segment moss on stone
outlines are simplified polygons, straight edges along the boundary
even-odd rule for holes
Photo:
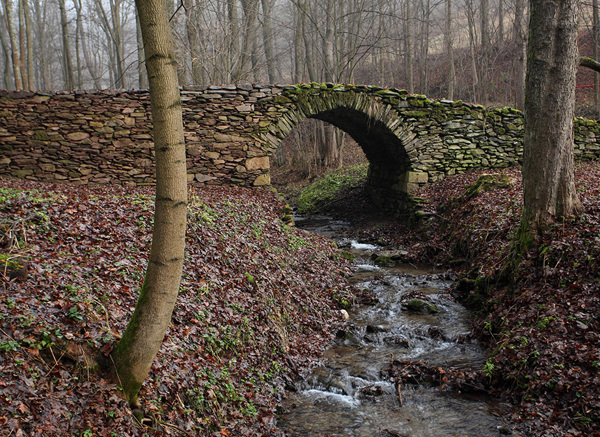
[[[436,305],[433,304],[424,300],[415,298],[410,301],[406,304],[406,308],[411,311],[422,314],[432,314],[440,312]]]
[[[397,264],[396,263],[390,256],[386,255],[383,255],[376,257],[374,261],[374,264],[381,267],[393,267]]]
[[[283,95],[279,95],[274,97],[274,103],[279,104],[285,104],[292,103],[292,100],[289,98]]]
[[[500,174],[483,174],[478,178],[476,182],[468,187],[462,197],[464,199],[468,200],[476,196],[483,191],[491,191],[500,188],[506,188],[512,185],[512,179],[508,175]]]
[[[345,259],[351,262],[354,261],[355,257],[355,255],[351,252],[343,250],[339,252],[338,253],[340,258]]]
[[[424,101],[420,100],[410,99],[412,100],[408,100],[408,104],[411,106],[416,107],[423,107],[424,105]]]
[[[408,111],[404,113],[406,116],[413,117],[425,117],[429,115],[430,114],[426,111]]]

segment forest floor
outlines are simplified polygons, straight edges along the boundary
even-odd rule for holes
[[[352,268],[328,239],[286,226],[281,219],[287,212],[284,203],[271,191],[228,188],[191,190],[186,265],[179,299],[164,343],[141,392],[141,406],[132,411],[120,395],[119,387],[102,369],[111,367],[110,352],[131,315],[141,283],[150,244],[153,206],[151,190],[141,188],[73,187],[0,179],[0,242],[3,248],[0,296],[0,436],[59,435],[95,436],[164,435],[277,435],[274,417],[285,388],[293,388],[293,379],[318,360],[320,352],[343,322],[340,309],[355,299],[346,279]],[[578,165],[576,178],[585,213],[549,228],[516,263],[508,263],[514,258],[513,237],[519,225],[522,191],[518,169],[493,171],[508,176],[509,184],[466,197],[465,190],[479,178],[481,172],[455,176],[420,190],[428,218],[419,228],[374,212],[361,188],[351,188],[329,206],[344,218],[353,217],[358,239],[408,251],[407,262],[427,262],[453,268],[459,278],[452,293],[478,312],[473,332],[489,347],[490,357],[483,369],[469,374],[396,361],[390,368],[390,376],[400,378],[407,373],[444,380],[444,390],[483,391],[515,404],[513,436],[600,436],[600,163]],[[92,369],[97,359],[101,370]]]
[[[185,268],[179,297],[166,338],[140,393],[141,405],[132,411],[122,397],[117,383],[107,376],[112,367],[110,353],[131,316],[143,278],[151,241],[153,198],[150,188],[76,187],[0,179],[1,270],[0,305],[0,435],[4,436],[277,435],[274,417],[281,395],[300,371],[314,362],[343,321],[340,309],[354,298],[346,281],[351,269],[331,241],[284,224],[281,219],[289,210],[276,194],[267,190],[212,188],[190,191]]]

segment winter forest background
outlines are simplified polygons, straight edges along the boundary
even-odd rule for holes
[[[169,0],[173,15],[171,23],[177,47],[180,85],[202,85],[250,82],[259,83],[295,83],[315,81],[358,83],[400,88],[435,98],[461,99],[486,105],[508,105],[522,108],[527,33],[528,7],[524,0]],[[1,0],[0,35],[0,87],[5,89],[50,90],[147,88],[141,40],[133,0]],[[595,0],[582,7],[580,42],[582,54],[594,57],[598,43],[598,8]],[[592,72],[582,72],[578,84],[579,112],[593,116],[594,77]]]

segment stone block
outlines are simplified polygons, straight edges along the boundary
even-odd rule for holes
[[[195,180],[202,183],[211,181],[217,179],[214,177],[209,175],[201,174],[200,173],[195,175]]]
[[[238,112],[250,112],[254,111],[254,105],[248,104],[243,104],[245,105],[240,105],[235,108]]]
[[[251,158],[246,161],[246,169],[249,170],[258,170],[269,169],[270,167],[270,160],[268,156],[263,156],[261,157],[257,157]]]
[[[24,178],[27,176],[32,175],[34,174],[33,170],[25,169],[19,169],[21,170],[16,170],[12,171],[11,175],[17,178]]]
[[[89,138],[91,136],[87,133],[83,132],[75,132],[73,133],[67,134],[67,139],[70,141],[81,141]]]
[[[410,184],[412,183],[423,184],[427,183],[429,178],[427,173],[421,172],[408,172],[407,182]]]
[[[263,174],[259,176],[254,180],[253,185],[254,186],[258,187],[259,186],[267,186],[271,184],[270,175],[268,174]]]

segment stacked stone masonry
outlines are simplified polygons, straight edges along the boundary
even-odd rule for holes
[[[181,92],[188,160],[188,179],[191,184],[261,186],[270,184],[269,158],[293,128],[307,118],[319,118],[348,131],[363,148],[371,163],[369,184],[386,192],[409,192],[420,186],[454,174],[476,169],[499,168],[519,164],[522,153],[523,118],[520,112],[509,108],[491,109],[458,101],[433,100],[401,90],[376,87],[312,83],[308,84],[279,86],[247,84],[183,88]],[[149,185],[154,183],[153,145],[149,95],[147,91],[47,93],[15,92],[2,91],[0,95],[0,174],[33,180],[93,184]],[[596,121],[577,119],[575,125],[575,153],[578,160],[598,160],[600,156],[598,138],[600,127]]]

